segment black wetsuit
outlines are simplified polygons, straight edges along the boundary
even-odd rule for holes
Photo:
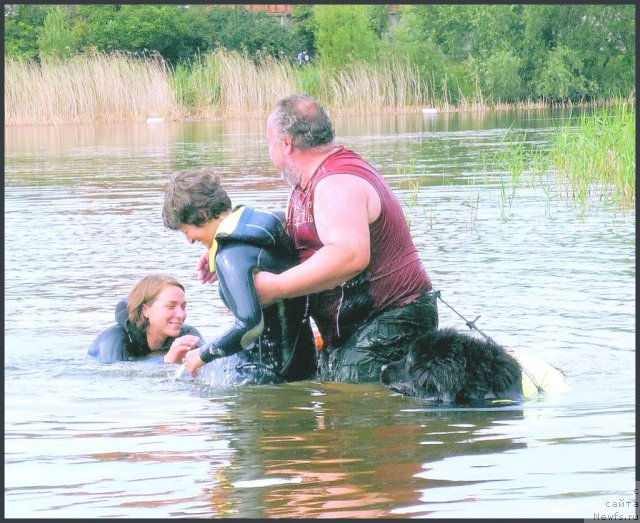
[[[100,333],[89,348],[88,354],[97,358],[102,363],[111,363],[117,361],[147,358],[152,352],[167,352],[175,338],[169,336],[160,349],[153,351],[147,345],[146,332],[139,329],[128,321],[127,298],[123,298],[117,303],[115,313],[116,325],[109,327]],[[183,324],[180,333],[180,337],[188,334],[198,336],[204,343],[204,339],[195,327]]]
[[[285,230],[284,213],[263,211],[239,205],[219,226],[209,256],[211,268],[218,274],[220,296],[236,318],[234,323],[221,337],[200,348],[200,358],[206,362],[237,353],[239,360],[236,370],[243,378],[243,382],[257,384],[310,379],[317,372],[317,358],[315,344],[307,313],[307,297],[281,300],[263,310],[260,304],[252,277],[259,269],[279,274],[298,263],[298,255]]]

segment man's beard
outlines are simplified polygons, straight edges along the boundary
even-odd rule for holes
[[[299,185],[301,181],[302,175],[296,168],[291,165],[287,163],[284,168],[280,172],[280,173],[284,181],[288,183],[292,188],[294,188]]]

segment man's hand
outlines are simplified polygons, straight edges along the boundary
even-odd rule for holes
[[[218,280],[217,273],[211,273],[209,263],[209,252],[207,249],[203,254],[198,260],[196,264],[196,271],[199,279],[203,284],[212,283]]]

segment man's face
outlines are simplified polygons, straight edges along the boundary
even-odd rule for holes
[[[300,184],[301,176],[299,169],[295,166],[290,154],[288,154],[288,145],[279,135],[272,117],[267,120],[267,139],[270,158],[274,166],[279,170],[282,177],[291,187],[295,187]]]

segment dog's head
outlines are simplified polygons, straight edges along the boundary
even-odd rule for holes
[[[402,359],[382,366],[381,371],[381,381],[392,390],[407,395],[416,395],[416,390],[408,374],[407,369],[411,367],[406,364],[407,357]]]

